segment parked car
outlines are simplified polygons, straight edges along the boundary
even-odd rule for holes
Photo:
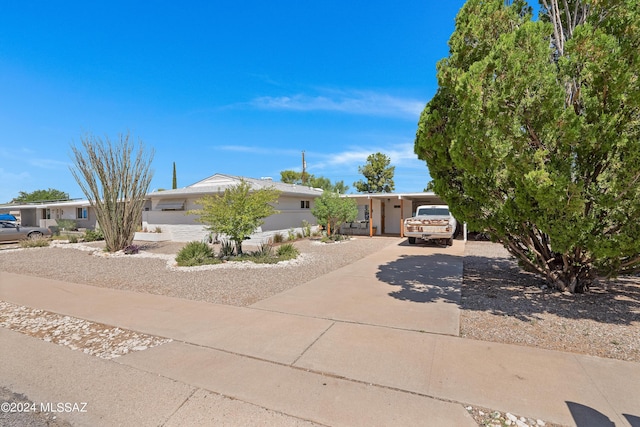
[[[46,236],[51,236],[52,232],[49,228],[35,227],[24,227],[10,221],[0,221],[0,241],[4,242],[11,241],[16,241]]]
[[[404,220],[404,235],[408,237],[408,244],[415,244],[417,239],[440,241],[449,246],[453,245],[453,241],[456,231],[457,225],[457,221],[450,212],[448,206],[444,205],[424,205],[418,207],[415,216]]]
[[[17,218],[13,215],[4,213],[5,214],[0,214],[0,221],[8,221],[17,222]]]

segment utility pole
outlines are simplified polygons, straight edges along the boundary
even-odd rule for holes
[[[306,182],[306,168],[305,153],[306,152],[302,151],[302,173],[301,178],[303,186]]]

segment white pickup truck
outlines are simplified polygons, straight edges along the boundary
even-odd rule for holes
[[[407,237],[410,244],[416,244],[416,239],[431,240],[439,240],[449,246],[453,244],[453,240],[456,230],[457,223],[455,218],[450,213],[448,206],[442,205],[422,205],[417,208],[415,216],[404,220],[404,235]]]

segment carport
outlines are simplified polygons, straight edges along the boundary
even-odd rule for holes
[[[447,205],[439,196],[432,192],[420,192],[418,193],[382,193],[360,194],[350,194],[342,196],[355,199],[358,205],[359,214],[357,220],[353,223],[345,224],[341,231],[346,234],[377,235],[398,235],[404,238],[403,227],[404,219],[411,217],[419,205]],[[466,225],[464,231],[464,238],[466,241]]]

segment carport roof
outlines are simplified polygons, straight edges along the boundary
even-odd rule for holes
[[[352,194],[346,194],[345,197],[360,199],[394,199],[399,200],[403,199],[406,200],[423,202],[427,204],[447,205],[438,195],[433,192],[415,192],[413,193],[374,193]]]

